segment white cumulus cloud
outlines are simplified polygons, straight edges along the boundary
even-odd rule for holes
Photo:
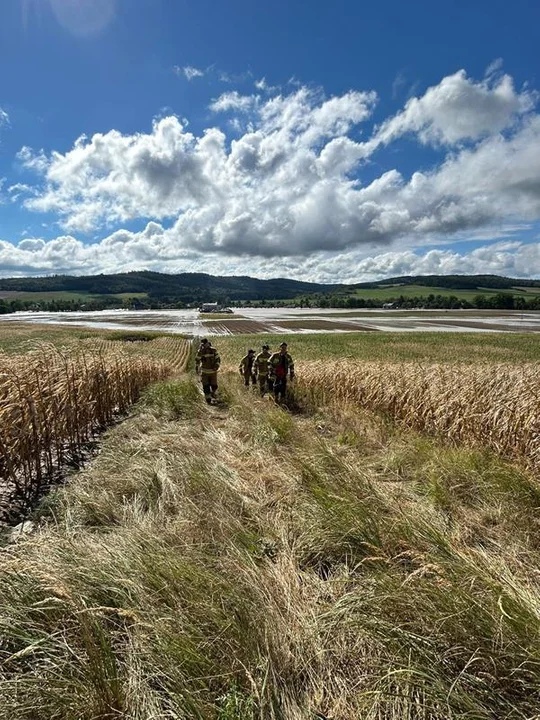
[[[328,283],[344,282],[349,283],[378,280],[394,276],[438,274],[497,274],[524,278],[540,276],[540,243],[503,240],[466,252],[457,252],[451,249],[425,249],[421,252],[409,249],[370,254],[357,249],[337,253],[319,252],[306,257],[247,258],[233,255],[227,256],[217,252],[201,253],[180,247],[175,229],[165,229],[157,223],[149,223],[145,229],[137,233],[125,230],[116,231],[97,244],[86,244],[71,235],[64,235],[48,241],[38,238],[25,238],[16,245],[0,240],[0,276],[11,276],[52,273],[89,274],[148,269],[173,273],[180,272],[207,272],[219,275],[250,275],[262,278],[287,277],[310,281]]]
[[[423,96],[411,98],[402,111],[382,124],[377,135],[378,142],[388,143],[407,133],[415,133],[424,144],[452,144],[464,140],[475,140],[481,137],[501,131],[511,125],[516,117],[532,108],[536,99],[533,93],[526,91],[519,93],[515,91],[511,77],[506,75],[496,80],[487,79],[476,83],[468,78],[464,70],[458,72],[445,78],[436,86],[429,88]]]
[[[224,93],[210,106],[215,113],[227,112],[225,122],[236,121],[237,137],[231,140],[220,127],[210,127],[198,134],[187,131],[186,122],[172,115],[155,120],[150,131],[126,135],[115,130],[78,139],[69,151],[48,153],[24,148],[18,153],[21,164],[41,177],[41,183],[22,201],[28,210],[56,213],[65,233],[60,246],[69,248],[69,256],[39,253],[40,263],[59,262],[55,270],[77,261],[89,267],[150,267],[171,270],[207,256],[213,258],[211,271],[248,263],[255,273],[294,272],[304,263],[313,278],[325,273],[312,263],[323,263],[343,276],[370,272],[350,265],[352,257],[362,264],[367,253],[377,246],[379,258],[400,256],[392,245],[416,247],[510,223],[540,221],[540,116],[535,109],[536,95],[531,91],[516,92],[510,76],[473,81],[461,70],[405,104],[403,110],[373,129],[372,119],[378,96],[372,91],[351,90],[330,98],[320,91],[301,86],[288,93],[242,95],[235,91]],[[438,147],[441,159],[430,168],[406,175],[396,167],[375,165],[375,155],[403,134]],[[98,246],[80,244],[73,236],[90,230],[107,236]],[[140,218],[149,222],[145,231],[135,235],[117,227]]]

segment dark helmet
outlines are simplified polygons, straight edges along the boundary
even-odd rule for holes
[[[269,345],[265,344],[266,345],[262,345],[262,350],[270,350]]]
[[[248,352],[248,354],[254,354],[255,352],[255,350],[251,349],[249,349]]]
[[[201,345],[205,345],[209,343],[209,340],[206,338],[202,338],[204,339],[201,339],[200,343]]]
[[[285,342],[283,342],[280,344],[280,348],[287,347],[287,343]]]

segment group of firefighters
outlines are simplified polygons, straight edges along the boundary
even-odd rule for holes
[[[239,371],[244,380],[245,387],[258,384],[261,396],[263,396],[268,392],[273,393],[276,402],[283,402],[286,396],[288,379],[293,380],[295,376],[293,360],[287,349],[287,343],[283,342],[277,352],[271,353],[269,345],[264,344],[257,355],[254,349],[249,349],[247,354],[242,359],[239,366]],[[196,371],[201,377],[204,395],[207,403],[211,404],[215,400],[218,387],[218,371],[220,367],[220,358],[216,349],[206,337],[201,342],[196,357]]]

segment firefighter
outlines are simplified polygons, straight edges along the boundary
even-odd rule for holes
[[[212,401],[216,399],[218,384],[217,374],[220,366],[220,358],[218,353],[207,338],[201,340],[200,346],[196,356],[196,373],[201,375],[202,387],[207,404],[212,404]]]
[[[239,372],[243,376],[245,385],[247,388],[251,382],[254,386],[256,383],[256,378],[254,370],[254,366],[255,352],[253,349],[249,349],[247,355],[243,357],[240,363],[239,368]]]
[[[256,355],[254,362],[254,371],[258,380],[261,396],[264,396],[267,391],[272,391],[272,386],[270,385],[269,374],[269,360],[271,355],[269,345],[266,344],[262,346],[261,352]]]
[[[287,384],[287,378],[290,377],[291,381],[294,380],[294,362],[287,350],[287,343],[283,342],[280,346],[280,350],[272,354],[269,360],[270,376],[273,381],[273,387],[274,397],[277,403],[284,400],[286,396]]]

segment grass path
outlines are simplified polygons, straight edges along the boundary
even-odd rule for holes
[[[523,719],[537,716],[540,699],[540,604],[538,562],[540,489],[532,477],[486,453],[443,446],[411,432],[401,433],[381,419],[351,406],[316,409],[293,415],[241,387],[235,375],[222,378],[223,408],[207,408],[192,378],[154,385],[129,420],[109,431],[100,456],[41,506],[36,533],[3,550],[0,577],[0,719],[79,720],[202,718],[226,720],[405,719]]]

